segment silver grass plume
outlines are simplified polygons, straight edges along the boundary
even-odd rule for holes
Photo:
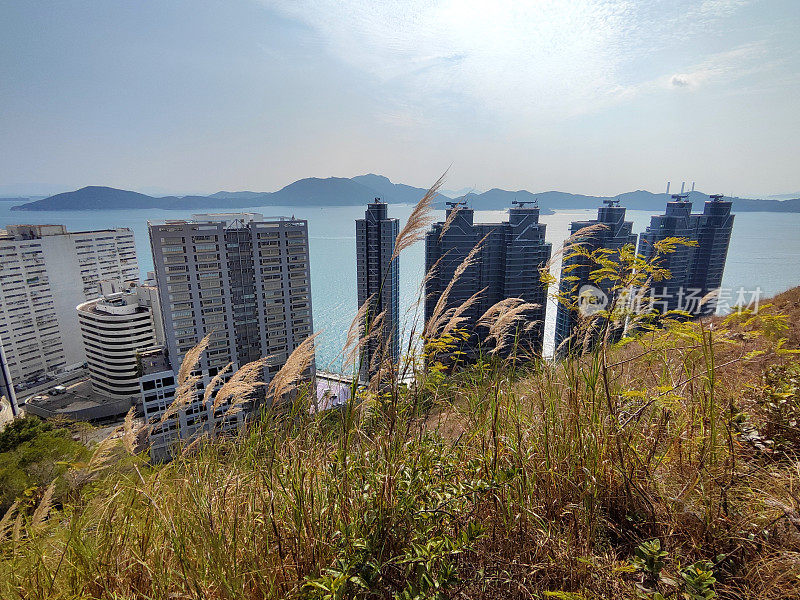
[[[414,208],[405,225],[396,238],[395,243],[394,251],[390,260],[393,260],[399,256],[401,252],[414,244],[424,238],[427,229],[434,222],[434,218],[432,214],[433,205],[433,201],[444,181],[446,175],[446,171],[432,186]]]

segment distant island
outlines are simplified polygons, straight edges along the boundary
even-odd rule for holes
[[[213,209],[240,209],[248,207],[287,206],[345,206],[362,205],[378,197],[391,204],[414,204],[426,193],[425,189],[393,182],[381,175],[369,174],[348,178],[307,178],[296,181],[275,192],[222,191],[206,196],[195,195],[155,197],[131,191],[99,186],[90,186],[25,203],[11,208],[18,211],[48,211],[134,209],[198,210]],[[447,200],[467,201],[475,210],[502,210],[510,207],[513,201],[538,201],[544,215],[558,209],[592,209],[600,206],[603,200],[616,197],[628,209],[661,211],[668,199],[667,194],[640,190],[622,193],[615,197],[582,195],[558,191],[532,192],[525,190],[512,191],[495,188],[482,193],[471,193],[453,198],[443,194],[438,195],[436,203],[438,208],[444,208]],[[733,210],[740,212],[800,212],[800,198],[784,199],[756,199],[730,198],[733,202]],[[708,199],[708,195],[697,191],[690,193],[689,199],[698,204]]]

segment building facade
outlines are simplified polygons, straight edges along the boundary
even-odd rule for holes
[[[367,312],[366,319],[374,319],[377,315],[384,313],[382,329],[364,345],[360,362],[361,379],[368,380],[377,368],[375,361],[383,359],[381,349],[386,345],[388,352],[388,359],[396,364],[400,356],[399,301],[399,256],[392,259],[399,228],[399,219],[388,217],[388,205],[377,198],[369,204],[364,218],[356,220],[357,290],[359,310],[371,298],[371,305]]]
[[[98,285],[100,280],[137,281],[139,274],[132,230],[126,228],[68,233],[64,225],[9,225],[0,235],[0,337],[3,341],[8,370],[15,384],[23,385],[81,365],[86,360],[81,342],[73,342],[81,339],[75,306],[100,296]]]
[[[175,399],[176,381],[175,373],[169,363],[165,350],[162,347],[143,352],[139,355],[140,371],[139,385],[145,422],[149,429],[149,450],[151,458],[156,461],[166,461],[171,457],[175,447],[180,442],[182,430],[185,438],[193,435],[203,424],[203,420],[199,418],[199,407],[191,406],[187,410],[176,413],[173,417],[162,420],[162,416]]]
[[[467,319],[462,324],[469,337],[463,348],[468,358],[476,355],[484,344],[488,330],[476,324],[481,316],[498,301],[508,298],[518,298],[537,306],[525,315],[525,322],[530,326],[518,332],[517,349],[538,354],[542,352],[547,290],[540,278],[540,269],[545,266],[551,255],[551,244],[545,241],[546,225],[539,223],[539,208],[519,203],[510,209],[508,221],[497,223],[474,223],[474,210],[457,203],[449,203],[447,214],[450,225],[446,227],[444,222],[435,223],[426,235],[426,271],[429,275],[425,289],[425,318],[427,323],[435,313],[438,300],[453,278],[458,267],[477,244],[483,240],[474,264],[468,268],[454,284],[447,298],[445,310],[460,306],[475,294],[483,290],[479,299],[461,315]]]
[[[567,250],[566,255],[562,260],[562,269],[559,287],[560,300],[557,307],[554,348],[557,356],[568,352],[573,342],[583,342],[574,339],[581,317],[581,311],[578,306],[581,300],[599,302],[596,306],[604,308],[613,298],[614,294],[609,285],[590,281],[590,273],[600,267],[580,255],[572,254]],[[598,210],[597,219],[581,221],[573,221],[570,225],[570,236],[576,235],[580,230],[593,227],[591,231],[575,240],[588,252],[593,252],[599,249],[607,249],[617,251],[628,244],[636,249],[637,235],[632,232],[633,223],[625,220],[626,208],[621,206],[617,200],[607,200]]]
[[[661,254],[657,259],[659,265],[670,270],[670,278],[653,286],[654,307],[663,312],[674,310],[685,311],[694,317],[714,314],[716,307],[716,298],[706,298],[710,293],[720,288],[728,251],[734,220],[731,210],[732,203],[722,199],[722,195],[713,195],[705,202],[703,213],[692,213],[692,204],[688,199],[688,194],[675,194],[672,201],[668,202],[664,214],[653,216],[645,232],[641,234],[638,252],[650,261],[656,258],[655,242],[671,237],[677,237],[692,241],[695,245],[677,245],[674,252]]]
[[[15,417],[19,415],[19,409],[15,390],[8,366],[1,339],[0,341],[0,397],[6,398],[10,406],[12,416]]]
[[[90,380],[94,391],[110,398],[123,398],[138,397],[140,393],[139,378],[139,353],[153,349],[164,341],[157,338],[153,315],[152,300],[147,290],[136,286],[125,288],[113,282],[104,282],[103,294],[100,298],[78,305],[77,310],[81,334],[85,350]]]
[[[210,333],[210,341],[197,366],[204,386],[230,362],[233,372],[247,363],[266,356],[270,358],[263,377],[266,383],[285,363],[290,353],[313,332],[307,221],[290,218],[264,218],[257,213],[197,214],[192,220],[176,220],[149,224],[156,282],[163,319],[166,355],[171,371],[177,373],[187,352]],[[179,430],[181,437],[193,434],[198,428],[215,429],[225,407],[216,411],[198,402],[182,411],[180,419],[190,415],[191,424]],[[248,404],[233,420],[236,426],[243,421],[253,407]]]

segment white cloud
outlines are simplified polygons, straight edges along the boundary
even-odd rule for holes
[[[688,72],[675,74],[670,79],[671,87],[688,88],[695,88],[708,83],[730,82],[768,67],[763,61],[766,50],[762,44],[748,44],[725,52],[714,54],[692,68]]]
[[[690,76],[683,74],[676,74],[672,76],[670,81],[672,86],[677,87],[688,87],[692,84]]]
[[[714,17],[728,15],[732,14],[744,6],[751,3],[752,0],[703,0],[700,6],[697,10],[697,14],[712,16]]]
[[[274,0],[266,3],[283,14],[308,25],[330,53],[343,62],[373,77],[377,86],[387,86],[396,95],[402,110],[388,109],[387,115],[401,123],[421,119],[426,107],[467,103],[498,119],[511,114],[531,120],[561,118],[591,111],[634,95],[658,82],[658,87],[692,88],[722,74],[722,66],[707,65],[665,77],[632,69],[631,60],[651,54],[664,45],[663,36],[691,22],[704,28],[742,6],[746,0],[706,0],[701,4],[682,0],[658,14],[636,0],[546,0],[525,3],[506,0],[373,1],[301,0]]]

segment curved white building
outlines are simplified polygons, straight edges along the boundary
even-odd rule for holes
[[[92,386],[96,392],[110,397],[123,398],[140,395],[139,377],[140,373],[139,354],[158,346],[151,309],[146,299],[137,292],[139,288],[108,294],[100,298],[77,306],[78,318]]]

